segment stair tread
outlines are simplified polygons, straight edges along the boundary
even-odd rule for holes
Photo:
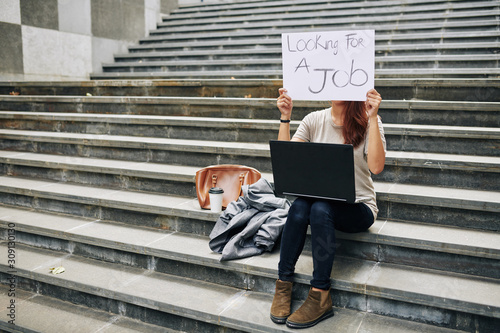
[[[168,312],[181,312],[187,318],[203,318],[207,321],[231,325],[236,321],[242,321],[247,325],[255,325],[259,328],[263,327],[275,327],[268,318],[272,295],[243,290],[161,273],[143,269],[78,257],[70,254],[63,254],[47,250],[35,249],[20,245],[16,247],[16,255],[25,259],[16,264],[17,275],[35,279],[39,281],[95,294],[105,295],[112,298],[148,307],[152,307]],[[353,288],[359,292],[386,297],[448,308],[496,317],[500,317],[500,289],[494,280],[445,275],[434,272],[412,269],[403,269],[394,265],[369,263],[355,260],[346,260],[342,266],[342,270],[336,272],[337,278],[334,288],[346,287],[346,283],[341,279],[346,278]],[[56,276],[49,274],[49,268],[61,265],[67,270]],[[311,264],[300,260],[297,265],[298,271],[312,268]],[[3,243],[0,247],[0,252],[6,257],[7,246]],[[1,263],[0,270],[4,272],[10,268]],[[249,309],[253,309],[252,316],[248,316]],[[275,257],[272,265],[278,264]],[[252,260],[267,257],[263,255]],[[318,329],[325,326],[318,324]]]
[[[89,333],[88,332],[122,333],[145,332],[143,333],[166,332],[176,333],[176,331],[142,322],[120,315],[75,304],[65,301],[35,293],[24,291],[18,288],[15,293],[16,316],[14,321],[16,329],[27,329],[36,332],[52,332],[56,330],[60,332]],[[9,305],[12,299],[9,295],[9,287],[5,285],[0,285],[0,303]],[[6,315],[7,321],[0,321],[0,329],[11,330],[13,325],[7,323],[10,318]],[[57,317],[57,321],[53,320]]]
[[[167,332],[174,333],[178,331],[141,322],[121,315],[117,315],[64,301],[54,298],[17,289],[17,306],[18,312],[15,323],[18,328],[31,329],[42,332],[52,332],[55,326],[53,318],[62,318],[57,323],[57,330],[64,332],[86,333],[91,332],[121,333],[136,332],[152,333],[157,332]],[[423,324],[409,322],[351,310],[335,308],[335,323],[340,327],[336,330],[342,333],[353,333],[358,332],[358,326],[361,330],[374,331],[379,331],[378,328],[384,328],[384,332],[390,333],[425,332],[435,333],[460,332],[455,330],[434,327]],[[6,305],[10,302],[8,287],[0,285],[0,300]],[[311,332],[329,332],[326,328],[320,329],[312,327]],[[1,320],[0,327],[9,330],[9,325]],[[282,331],[287,331],[283,326]]]

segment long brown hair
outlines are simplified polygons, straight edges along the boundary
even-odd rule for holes
[[[344,108],[343,131],[343,136],[346,144],[352,144],[355,148],[360,145],[363,141],[365,137],[366,132],[368,125],[368,116],[366,112],[366,106],[364,101],[344,101],[345,110]]]

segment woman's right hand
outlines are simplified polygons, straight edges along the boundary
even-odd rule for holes
[[[278,97],[277,102],[277,106],[279,110],[281,113],[281,119],[286,120],[292,119],[291,118],[291,116],[293,105],[291,97],[287,94],[287,90],[284,88],[280,88],[279,91],[280,96]]]

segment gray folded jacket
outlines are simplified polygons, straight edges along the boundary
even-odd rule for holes
[[[213,251],[222,254],[220,261],[242,258],[261,254],[265,251],[271,251],[276,241],[279,237],[285,224],[290,206],[290,202],[286,199],[276,197],[270,184],[266,179],[262,178],[252,185],[244,185],[242,188],[243,195],[236,201],[231,202],[226,209],[221,213],[210,235],[209,247]]]

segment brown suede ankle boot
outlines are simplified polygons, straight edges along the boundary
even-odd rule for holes
[[[322,320],[333,316],[332,302],[331,300],[330,291],[326,292],[315,291],[311,288],[308,296],[306,300],[299,309],[286,319],[286,325],[291,328],[307,328],[315,325]]]
[[[291,313],[292,282],[278,280],[276,282],[276,287],[272,305],[271,307],[270,316],[273,322],[277,324],[285,324],[288,317]]]

